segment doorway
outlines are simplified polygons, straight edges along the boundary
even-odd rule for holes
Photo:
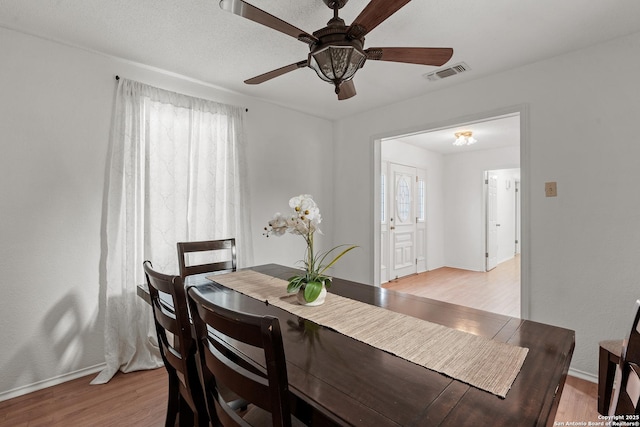
[[[500,264],[513,258],[519,254],[520,250],[520,196],[519,192],[520,168],[505,169],[485,171],[484,176],[486,243],[486,266],[485,271],[491,271]]]
[[[486,193],[482,185],[486,171],[520,169],[521,147],[521,108],[502,114],[485,116],[440,126],[426,127],[421,131],[381,139],[379,155],[381,176],[388,172],[388,163],[400,163],[408,166],[419,167],[425,170],[424,188],[425,270],[430,271],[445,267],[478,272],[487,272],[486,255]],[[382,220],[376,228],[376,241],[380,244],[376,253],[376,286],[396,278],[391,268],[392,245],[389,234],[384,237],[384,225]],[[454,132],[473,129],[473,136],[478,142],[474,147],[453,148]],[[385,204],[388,210],[393,201],[384,202],[382,188],[377,187],[376,205],[381,219],[385,217],[384,207],[381,213],[380,206]],[[520,176],[502,184],[513,193],[521,190]],[[520,230],[519,204],[510,208],[518,220],[514,220],[512,230]],[[511,254],[520,253],[519,231],[511,243]],[[380,176],[380,184],[387,178],[386,187],[395,185],[391,177]],[[391,216],[386,211],[387,232]],[[497,255],[495,259],[497,265],[503,257]],[[524,291],[521,299],[529,299]],[[529,260],[523,259],[523,268]],[[498,222],[502,228],[508,226]]]

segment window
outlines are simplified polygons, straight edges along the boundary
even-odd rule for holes
[[[381,178],[381,184],[380,182],[381,193],[380,198],[381,196],[381,223],[386,223],[386,175],[382,173]]]
[[[411,190],[409,184],[406,179],[403,175],[398,181],[396,198],[396,203],[397,215],[400,222],[405,222],[409,219],[410,215],[411,201]]]
[[[422,179],[418,179],[417,186],[417,221],[425,221],[425,181]]]
[[[140,313],[136,287],[145,281],[142,266],[143,260],[151,260],[155,269],[167,274],[176,274],[178,269],[176,246],[177,241],[208,240],[235,237],[238,244],[238,266],[252,265],[250,224],[244,176],[244,150],[243,109],[163,90],[122,78],[118,82],[111,135],[105,232],[106,239],[105,356],[108,365],[94,382],[107,382],[119,368],[124,372],[161,366],[163,361],[158,357],[150,311],[144,316]]]

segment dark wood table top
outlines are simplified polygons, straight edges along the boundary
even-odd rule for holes
[[[540,323],[510,317],[339,279],[334,279],[330,292],[450,327],[530,349],[521,371],[504,399],[402,359],[275,307],[246,296],[205,279],[204,275],[186,281],[213,302],[243,311],[277,316],[280,320],[286,356],[290,388],[299,405],[298,411],[306,412],[313,425],[408,426],[552,426],[574,349],[575,335],[573,331]],[[285,279],[291,276],[294,269],[271,264],[250,268],[261,273]]]

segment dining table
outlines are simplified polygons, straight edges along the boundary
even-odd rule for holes
[[[281,327],[293,414],[307,425],[377,426],[552,426],[568,372],[575,344],[575,334],[572,330],[529,320],[512,317],[333,277],[329,293],[433,324],[481,337],[501,345],[506,344],[527,349],[526,356],[506,395],[500,396],[407,359],[301,316],[218,283],[224,275],[201,274],[185,278],[185,287],[194,288],[210,302],[243,312],[278,317]],[[247,268],[268,277],[278,278],[285,281],[300,271],[275,263]],[[399,339],[409,341],[418,339],[411,333],[404,333]],[[139,287],[139,296],[148,296],[143,287]]]

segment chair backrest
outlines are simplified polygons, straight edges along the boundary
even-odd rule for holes
[[[623,345],[623,353],[621,357],[630,362],[640,365],[640,300],[637,300],[635,306],[635,317],[630,332]]]
[[[235,271],[237,267],[236,254],[236,245],[235,238],[228,239],[188,242],[178,242],[177,245],[180,275],[183,280],[188,276],[197,274],[222,271]],[[196,264],[187,259],[192,254],[199,253],[212,252],[206,255],[208,262]]]
[[[640,414],[640,406],[638,405],[640,398],[640,367],[636,364],[632,362],[627,362],[625,366],[622,378],[622,385],[620,388],[620,393],[615,414],[619,415]]]
[[[196,415],[201,419],[208,420],[201,386],[197,369],[196,354],[197,347],[191,329],[185,291],[182,280],[180,276],[165,275],[154,270],[150,261],[145,261],[143,265],[150,296],[161,355],[170,377],[175,375],[180,383],[180,394],[185,398]]]
[[[192,287],[188,291],[188,298],[197,336],[202,385],[211,419],[217,418],[223,426],[244,426],[248,425],[229,403],[229,399],[224,396],[226,389],[250,403],[271,413],[272,426],[291,426],[288,384],[285,357],[280,327],[278,319],[271,316],[260,316],[234,311],[214,304],[204,298],[197,289]],[[261,367],[244,354],[260,354],[264,359],[266,369]],[[229,339],[233,342],[233,346],[228,343]],[[262,350],[258,353],[254,353],[256,349]],[[239,351],[237,347],[241,347],[243,351]]]
[[[640,365],[640,299],[635,302],[635,314],[631,329],[627,337],[623,342],[619,364],[616,369],[614,384],[615,389],[609,411],[609,415],[637,414],[640,413],[637,405],[640,394],[640,379],[637,379],[638,371],[638,365]]]

